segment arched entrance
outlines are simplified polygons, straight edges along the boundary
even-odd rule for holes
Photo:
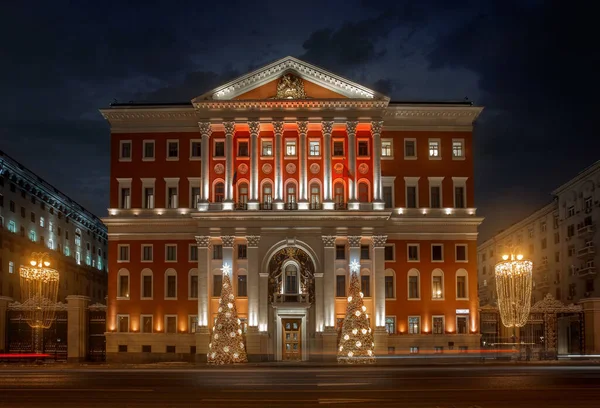
[[[315,267],[311,257],[303,250],[297,247],[288,246],[277,251],[271,258],[268,265],[269,277],[269,301],[272,306],[272,319],[274,326],[272,333],[274,339],[273,343],[275,359],[279,361],[307,361],[309,354],[309,345],[308,340],[314,329],[308,322],[315,320],[310,318],[311,312],[311,306],[315,300],[315,283],[314,279]]]

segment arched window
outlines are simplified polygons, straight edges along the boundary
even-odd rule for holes
[[[298,270],[296,264],[288,264],[285,268],[284,273],[285,277],[284,284],[284,290],[285,294],[298,294]]]
[[[396,297],[395,294],[395,274],[394,270],[390,269],[386,269],[388,270],[385,270],[385,298],[388,299],[393,299]]]
[[[418,269],[410,269],[407,275],[408,287],[408,300],[420,300],[420,275]]]
[[[456,275],[456,299],[467,300],[469,299],[468,292],[468,274],[466,270],[461,268],[461,269],[457,270]]]
[[[166,299],[177,300],[177,274],[174,269],[170,268],[165,273],[165,281],[164,285],[165,289],[164,298]]]
[[[193,299],[197,299],[198,297],[198,290],[199,278],[198,269],[194,268],[189,271],[188,276],[188,299],[192,300]]]
[[[248,201],[248,184],[246,183],[241,183],[238,188],[238,203],[244,205],[246,205]]]
[[[291,182],[287,184],[286,189],[286,204],[288,209],[294,209],[295,206],[297,201],[296,190],[296,186],[295,184]]]
[[[264,183],[262,189],[262,201],[264,209],[271,209],[272,201],[272,184],[270,183]]]
[[[140,299],[153,299],[153,274],[152,269],[146,268],[141,271],[141,284]]]
[[[130,276],[129,271],[123,268],[118,271],[117,276],[117,299],[129,299],[130,287],[129,281]]]
[[[214,202],[217,203],[222,203],[224,200],[225,191],[225,187],[223,182],[220,182],[215,185],[215,193]]]
[[[320,209],[321,196],[320,192],[320,188],[319,184],[313,182],[310,186],[310,201],[311,209]]]
[[[440,300],[444,299],[444,284],[443,271],[440,269],[435,269],[432,273],[432,299],[436,300]]]
[[[364,203],[370,202],[369,201],[369,188],[367,183],[362,182],[358,184],[358,198],[359,202]]]
[[[336,208],[340,209],[341,208],[346,205],[345,204],[346,200],[345,199],[345,194],[344,187],[343,183],[339,182],[336,182],[334,186],[334,200]]]

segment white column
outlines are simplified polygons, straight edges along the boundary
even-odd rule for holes
[[[224,201],[227,203],[233,203],[233,186],[232,188],[233,173],[234,169],[233,168],[233,137],[235,129],[235,122],[231,121],[223,122],[225,130],[226,143],[225,144],[226,161],[225,170],[225,194]]]
[[[198,251],[198,327],[208,327],[209,323],[209,280],[210,276],[208,250],[210,243],[210,236],[196,236],[195,238],[197,243]]]
[[[282,162],[282,155],[283,151],[282,142],[282,137],[284,125],[283,121],[274,121],[273,123],[275,143],[275,167],[274,194],[274,200],[279,203],[283,202],[283,185]]]
[[[324,268],[324,288],[323,301],[324,321],[325,327],[335,327],[335,242],[336,236],[322,236],[324,256],[323,258]]]
[[[371,128],[373,140],[373,190],[373,202],[380,204],[374,206],[374,209],[384,209],[382,188],[381,167],[381,133],[383,126],[383,121],[373,121]]]
[[[210,122],[199,122],[199,126],[201,135],[201,175],[202,179],[201,194],[201,204],[198,209],[208,209],[208,203],[210,195],[210,180],[209,173],[210,175],[209,164],[210,138],[212,131]]]
[[[250,184],[249,188],[250,196],[250,200],[248,206],[250,210],[258,210],[258,196],[259,184],[258,167],[259,145],[259,139],[260,123],[257,121],[250,121],[249,123],[251,151],[250,164]]]
[[[268,316],[269,312],[268,307],[268,281],[269,273],[265,272],[258,273],[260,278],[259,289],[259,308],[258,323],[260,332],[264,332],[268,331]]]
[[[331,137],[333,126],[333,121],[322,121],[323,145],[323,185],[324,207],[326,209],[333,209],[332,194],[332,179],[331,156]]]
[[[259,247],[260,236],[246,236],[247,244],[247,251],[248,273],[247,277],[248,281],[247,283],[248,287],[248,323],[250,327],[258,326],[259,322],[258,315],[259,317],[259,272],[258,245]]]
[[[385,244],[387,240],[387,235],[374,235],[372,239],[374,250],[374,272],[375,280],[374,284],[375,288],[374,295],[374,307],[376,327],[385,327],[385,321],[386,312],[385,305]]]
[[[307,179],[307,142],[306,140],[308,128],[308,121],[297,121],[299,136],[299,202],[308,202]]]
[[[357,177],[356,170],[356,129],[359,121],[346,121],[346,126],[348,138],[348,169],[351,176],[348,179],[348,191],[349,203],[357,202],[356,195],[356,183],[355,181]]]

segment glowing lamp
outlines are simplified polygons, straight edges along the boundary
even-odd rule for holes
[[[503,255],[503,260],[495,265],[495,276],[498,299],[498,305],[502,322],[505,327],[523,327],[526,323],[529,316],[531,304],[532,278],[533,262],[523,259],[522,255],[515,255]]]

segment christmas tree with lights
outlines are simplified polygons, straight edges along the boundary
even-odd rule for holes
[[[350,265],[351,274],[350,287],[346,315],[343,322],[341,337],[339,344],[337,359],[339,363],[354,364],[367,364],[375,362],[373,334],[368,321],[368,315],[366,312],[366,308],[363,303],[363,293],[361,292],[360,282],[358,277],[360,266],[359,262],[353,261]]]
[[[241,327],[241,323],[237,316],[237,311],[235,303],[235,297],[233,293],[233,289],[229,275],[231,268],[228,264],[224,264],[222,269],[223,273],[221,295],[219,302],[218,313],[209,345],[208,358],[208,363],[221,365],[223,364],[246,363],[247,357],[244,339]]]

